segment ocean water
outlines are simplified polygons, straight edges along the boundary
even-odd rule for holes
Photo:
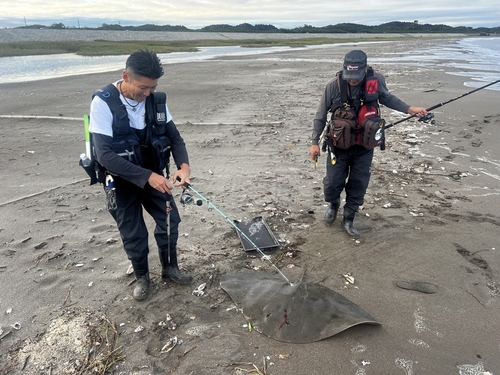
[[[126,56],[122,55],[114,56],[101,56],[89,57],[72,54],[58,54],[54,55],[11,57],[0,58],[0,84],[32,81],[77,75],[81,75],[114,71],[123,69]],[[236,46],[228,46],[226,47],[200,47],[198,52],[183,52],[163,54],[158,54],[163,64],[198,62],[225,56],[245,56],[252,55],[259,56],[267,53],[289,51],[293,49],[287,46],[281,47],[251,48]],[[299,50],[328,48],[333,45],[314,45],[316,46],[294,47],[293,50]],[[338,45],[352,45],[352,43],[339,43]]]
[[[500,79],[500,37],[480,37],[476,38],[467,38],[456,41],[445,42],[437,47],[425,49],[409,51],[405,53],[389,54],[376,58],[370,58],[370,63],[374,65],[378,63],[425,66],[442,68],[445,72],[464,77],[464,85],[471,87],[480,87],[486,84]],[[0,58],[0,83],[10,83],[31,81],[75,75],[80,75],[112,71],[123,69],[124,56],[111,56],[85,57],[72,54],[18,57],[8,57]],[[234,56],[255,55],[255,59],[267,59],[263,54],[274,52],[289,51],[291,47],[251,48],[244,48],[236,46],[229,47],[211,47],[201,48],[199,52],[172,53],[158,55],[164,64],[204,61],[223,56]],[[330,48],[334,45],[321,45],[298,48],[293,50]],[[491,86],[486,89],[500,91],[500,83]],[[356,43],[356,45],[365,44],[374,42]],[[349,45],[353,43],[342,43],[342,45]],[[272,59],[281,60],[274,56]]]
[[[74,54],[58,54],[56,55],[14,57],[8,57],[0,58],[0,83],[8,83],[32,81],[76,75],[81,75],[120,70],[124,68],[124,55],[112,56],[105,56],[87,57]],[[164,54],[157,54],[164,64],[187,62],[201,61],[222,56],[237,56],[277,52],[288,49],[288,47],[258,48],[244,48],[236,46],[230,47],[211,47],[201,48],[199,52],[184,52]]]
[[[453,42],[446,43],[429,49],[409,51],[403,54],[398,53],[398,56],[387,55],[386,57],[369,59],[374,66],[376,63],[393,64],[403,64],[407,65],[432,67],[441,69],[450,74],[464,77],[464,85],[470,87],[477,88],[489,83],[500,80],[500,37],[479,37],[477,38],[468,38]],[[500,82],[487,88],[491,90],[500,91]]]
[[[447,65],[458,69],[461,71],[454,74],[470,78],[472,81],[466,83],[467,86],[476,87],[483,85],[483,82],[492,82],[500,79],[500,38],[479,38],[475,39],[468,39],[460,41],[460,46],[459,57],[464,57],[459,61],[449,61]],[[490,88],[500,91],[500,84],[495,84]]]

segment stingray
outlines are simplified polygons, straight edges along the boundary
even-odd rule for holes
[[[221,286],[229,295],[233,301],[241,310],[246,320],[259,332],[269,337],[280,341],[294,343],[309,343],[321,340],[337,334],[351,327],[362,324],[380,325],[371,314],[341,295],[319,284],[310,284],[303,281],[289,285],[280,274],[271,274],[242,272],[222,276]]]

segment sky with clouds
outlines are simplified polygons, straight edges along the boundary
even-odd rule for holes
[[[338,0],[172,0],[142,0],[133,2],[120,0],[0,0],[0,27],[15,27],[36,24],[51,25],[55,23],[62,23],[67,27],[98,27],[105,23],[127,25],[157,24],[162,25],[183,25],[189,28],[195,29],[214,24],[224,24],[237,25],[246,22],[252,24],[271,24],[280,28],[291,28],[304,25],[322,26],[347,22],[368,25],[376,25],[393,21],[418,22],[422,24],[443,24],[451,26],[488,27],[500,27],[500,0],[494,0],[362,0],[351,0],[342,2]]]

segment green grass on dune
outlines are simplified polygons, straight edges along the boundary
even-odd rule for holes
[[[376,37],[372,38],[316,38],[294,39],[243,39],[209,40],[169,41],[117,41],[119,42],[101,40],[89,41],[29,42],[21,42],[0,44],[0,57],[38,55],[72,53],[84,56],[127,55],[140,49],[147,49],[155,51],[156,53],[187,52],[197,51],[199,47],[231,46],[254,47],[265,47],[282,46],[299,47],[307,45],[332,44],[339,43],[356,42],[391,41],[405,39],[409,38],[385,37]]]

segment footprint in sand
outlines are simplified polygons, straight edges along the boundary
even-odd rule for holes
[[[462,146],[458,146],[460,147],[457,147],[450,152],[455,153],[466,151],[464,150],[466,149]]]
[[[482,141],[478,139],[471,141],[471,145],[474,147],[480,147],[482,145]]]
[[[465,131],[462,131],[458,134],[463,138],[468,139],[472,138],[472,134]]]

